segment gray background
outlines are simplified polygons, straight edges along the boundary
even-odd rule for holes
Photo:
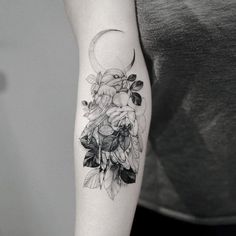
[[[64,10],[63,2],[56,0],[0,0],[0,236],[72,236],[74,224],[74,182],[73,153],[73,131],[76,102],[78,63],[76,43]]]

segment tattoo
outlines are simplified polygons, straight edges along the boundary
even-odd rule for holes
[[[137,79],[137,74],[127,74],[132,67],[135,61],[135,50],[133,50],[133,57],[130,63],[123,69],[112,68],[104,69],[95,56],[94,49],[99,38],[103,35],[109,32],[123,32],[115,29],[110,29],[99,32],[92,40],[89,47],[89,57],[91,65],[96,74],[91,74],[86,78],[87,82],[91,84],[91,101],[82,100],[83,109],[85,112],[84,116],[89,120],[80,137],[80,142],[86,150],[83,166],[91,168],[84,180],[84,186],[92,189],[97,188],[104,188],[111,199],[113,200],[122,186],[129,184],[135,183],[139,167],[140,156],[143,150],[142,136],[145,131],[145,99],[139,94],[143,87],[143,82]]]

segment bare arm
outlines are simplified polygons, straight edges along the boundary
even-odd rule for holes
[[[151,114],[151,93],[148,75],[139,42],[136,22],[134,1],[129,0],[65,0],[66,9],[72,24],[79,48],[79,75],[77,109],[75,125],[74,147],[75,151],[76,191],[76,236],[129,236],[140,189],[145,158],[146,146]]]

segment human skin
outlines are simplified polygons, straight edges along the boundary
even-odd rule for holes
[[[66,10],[70,20],[79,50],[79,62],[78,91],[74,135],[75,178],[76,186],[76,211],[75,236],[129,236],[141,186],[145,159],[146,147],[149,130],[151,114],[151,94],[149,78],[139,41],[134,1],[128,0],[64,0]]]

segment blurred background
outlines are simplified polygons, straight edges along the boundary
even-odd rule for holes
[[[0,0],[0,236],[72,236],[74,224],[74,184],[73,149],[73,132],[76,101],[78,67],[77,48],[70,26],[64,11],[63,1],[53,0],[10,0]]]

